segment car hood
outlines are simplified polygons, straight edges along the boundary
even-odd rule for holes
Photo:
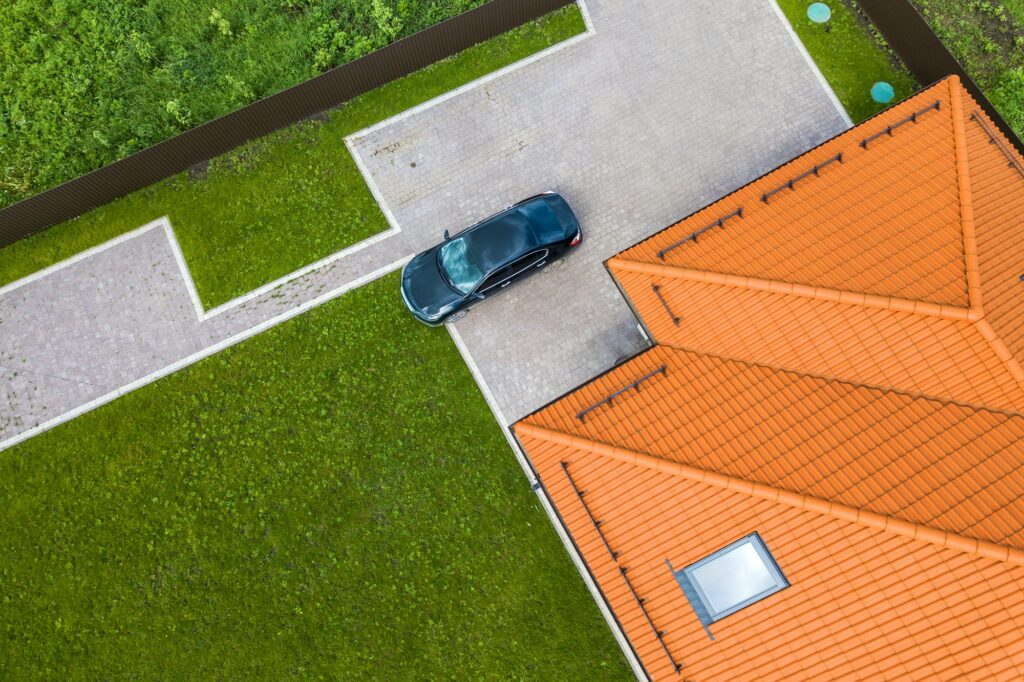
[[[404,267],[402,277],[402,290],[407,302],[424,316],[433,318],[440,315],[449,307],[464,297],[448,286],[439,270],[437,262],[436,248],[418,255]]]

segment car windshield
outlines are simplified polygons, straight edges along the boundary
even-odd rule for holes
[[[472,292],[483,279],[484,274],[474,260],[471,254],[465,237],[460,237],[447,242],[440,248],[439,255],[440,264],[452,285],[458,290],[465,294]]]

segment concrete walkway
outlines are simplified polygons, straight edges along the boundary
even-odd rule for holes
[[[352,137],[348,144],[393,226],[389,231],[212,311],[201,309],[169,223],[163,219],[0,290],[0,448],[11,445],[400,267],[411,255],[437,241],[445,227],[457,229],[537,190],[558,189],[574,204],[586,232],[585,246],[559,267],[474,310],[453,332],[502,421],[512,422],[643,346],[631,314],[600,264],[612,254],[845,128],[848,124],[771,0],[588,0],[589,32]]]

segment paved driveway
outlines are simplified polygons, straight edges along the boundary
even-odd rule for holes
[[[846,122],[770,0],[586,0],[593,31],[354,137],[349,143],[391,222],[393,229],[209,312],[200,305],[169,223],[162,220],[0,290],[0,448],[6,447],[285,320],[400,266],[406,258],[437,241],[445,228],[460,228],[524,196],[546,189],[559,189],[576,208],[586,232],[584,246],[555,271],[537,276],[473,311],[453,332],[506,424],[578,385],[644,345],[631,314],[602,267],[605,258],[843,129]]]
[[[561,192],[575,208],[585,231],[584,246],[558,267],[475,308],[456,328],[506,423],[514,421],[610,367],[617,360],[646,346],[633,315],[604,268],[603,260],[847,127],[847,121],[799,48],[771,0],[588,0],[594,35],[504,77],[362,133],[351,144],[375,182],[380,196],[403,229],[437,241],[446,226],[454,231],[518,199],[549,188]]]

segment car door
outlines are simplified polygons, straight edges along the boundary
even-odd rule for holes
[[[549,249],[541,249],[530,254],[519,261],[520,264],[516,272],[511,275],[512,281],[529,276],[529,275],[542,269],[548,263]]]
[[[494,272],[483,281],[476,292],[485,297],[492,295],[512,284],[516,280],[526,276],[544,266],[547,261],[548,248],[533,252]]]

